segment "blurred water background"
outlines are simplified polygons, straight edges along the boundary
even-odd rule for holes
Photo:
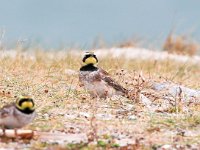
[[[194,0],[114,0],[36,0],[14,0],[10,1],[6,0],[0,0],[0,24],[1,36],[4,32],[1,42],[8,47],[16,46],[17,41],[22,41],[29,46],[39,45],[45,48],[54,48],[71,47],[90,48],[101,42],[108,46],[129,39],[134,39],[143,41],[144,46],[152,46],[159,49],[172,29],[175,34],[188,34],[197,40],[200,40],[200,32],[199,28],[200,24],[200,1]]]

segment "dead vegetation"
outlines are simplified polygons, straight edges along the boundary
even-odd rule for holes
[[[129,40],[125,40],[119,43],[118,46],[118,47],[123,48],[134,47],[138,47],[140,42],[138,41],[140,40],[134,39],[127,39]]]
[[[199,49],[200,48],[198,43],[191,39],[189,36],[185,35],[175,35],[171,33],[170,33],[167,38],[163,46],[163,49],[170,53],[182,55],[187,55],[192,56],[198,53]]]
[[[50,139],[40,140],[35,139],[29,140],[15,139],[9,142],[1,139],[1,147],[6,148],[10,148],[15,147],[19,149],[100,149],[163,149],[167,147],[180,149],[183,148],[197,148],[200,144],[200,129],[199,131],[200,121],[199,112],[200,108],[198,104],[190,105],[188,111],[179,111],[180,102],[177,98],[177,103],[173,106],[174,110],[169,111],[151,112],[143,105],[122,97],[114,97],[106,100],[98,99],[91,99],[87,92],[78,85],[78,77],[77,72],[81,65],[81,55],[73,55],[73,53],[57,52],[47,52],[37,51],[30,55],[18,52],[16,56],[11,56],[1,57],[0,62],[0,78],[1,82],[0,89],[0,93],[1,99],[0,106],[14,101],[16,96],[26,93],[34,97],[37,107],[38,116],[27,128],[39,132],[46,132],[52,135],[58,135],[54,137],[50,136]],[[169,60],[164,60],[160,61],[135,59],[125,60],[122,58],[111,58],[107,57],[99,60],[99,65],[110,73],[113,78],[125,87],[131,89],[137,89],[135,93],[138,96],[143,90],[147,93],[154,94],[155,97],[160,95],[151,91],[149,81],[164,82],[171,82],[186,86],[196,90],[200,87],[199,78],[200,66],[197,64],[182,63]],[[158,105],[162,98],[156,99],[154,103]],[[73,141],[67,136],[59,137],[66,134],[72,136]]]

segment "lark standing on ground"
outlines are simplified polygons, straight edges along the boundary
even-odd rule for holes
[[[30,123],[35,118],[36,114],[35,109],[35,105],[32,98],[28,96],[20,96],[15,103],[13,103],[6,105],[2,108],[0,110],[0,126],[4,127],[2,128],[5,129],[14,129],[21,128]]]
[[[96,97],[103,98],[110,97],[114,95],[120,95],[124,96],[127,95],[128,91],[128,90],[124,88],[113,80],[109,75],[107,72],[102,69],[97,67],[98,60],[95,54],[91,52],[87,52],[82,60],[84,64],[80,69],[79,80],[81,84],[80,85],[85,87],[85,89],[89,92],[92,97]]]

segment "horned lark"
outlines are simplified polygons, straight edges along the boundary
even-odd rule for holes
[[[80,85],[85,87],[85,89],[89,92],[92,97],[96,97],[103,98],[110,97],[114,95],[120,95],[124,96],[127,94],[128,90],[124,88],[112,79],[107,72],[102,69],[97,67],[98,60],[95,54],[90,52],[87,52],[83,58],[83,60],[82,60],[84,64],[80,69],[79,77]]]
[[[35,105],[33,101],[33,99],[28,96],[22,96],[18,98],[15,103],[13,103],[6,105],[2,108],[0,110],[0,126],[4,127],[2,128],[5,129],[14,129],[21,128],[29,123],[34,119],[36,115],[35,110]]]

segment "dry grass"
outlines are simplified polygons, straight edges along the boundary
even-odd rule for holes
[[[195,42],[190,38],[189,37],[189,36],[184,35],[176,36],[172,34],[169,34],[169,35],[166,40],[163,46],[164,47],[162,48],[170,53],[172,53],[184,55],[188,55],[192,56],[198,53],[199,48],[199,44]]]
[[[139,40],[133,39],[127,39],[129,40],[125,40],[119,43],[118,46],[118,47],[122,48],[133,47],[138,47],[139,45]]]
[[[192,109],[190,113],[186,113],[180,112],[176,114],[158,113],[150,113],[144,107],[139,104],[135,105],[133,101],[123,98],[117,100],[113,99],[99,100],[91,99],[85,90],[78,86],[78,74],[71,74],[68,69],[78,71],[81,65],[81,56],[75,56],[69,53],[64,53],[61,57],[58,53],[37,51],[35,54],[35,60],[20,53],[15,57],[5,57],[0,59],[0,78],[1,82],[0,89],[0,93],[1,99],[0,106],[15,100],[15,97],[24,93],[28,93],[34,97],[37,107],[38,118],[26,128],[42,131],[58,131],[68,133],[86,133],[91,143],[70,144],[66,142],[61,143],[57,142],[30,140],[32,141],[20,141],[17,143],[8,144],[1,142],[2,147],[17,146],[21,148],[28,147],[38,149],[44,149],[48,147],[54,149],[79,149],[83,148],[87,149],[106,148],[117,148],[121,142],[125,139],[132,141],[131,145],[121,147],[125,149],[157,149],[163,145],[170,144],[174,146],[181,145],[190,147],[200,143],[200,132],[199,128],[200,124],[200,117],[198,114],[200,107],[195,105]],[[138,74],[142,71],[144,77],[149,80],[160,81],[171,81],[185,85],[192,88],[200,88],[199,78],[200,66],[198,65],[178,63],[170,60],[161,61],[145,60],[124,60],[123,57],[118,59],[106,58],[100,60],[99,65],[110,73],[114,79],[125,87],[131,88],[135,87],[134,79],[138,77]],[[111,115],[104,117],[100,117],[103,114]],[[133,106],[130,110],[128,106]],[[98,141],[96,145],[93,141]]]

